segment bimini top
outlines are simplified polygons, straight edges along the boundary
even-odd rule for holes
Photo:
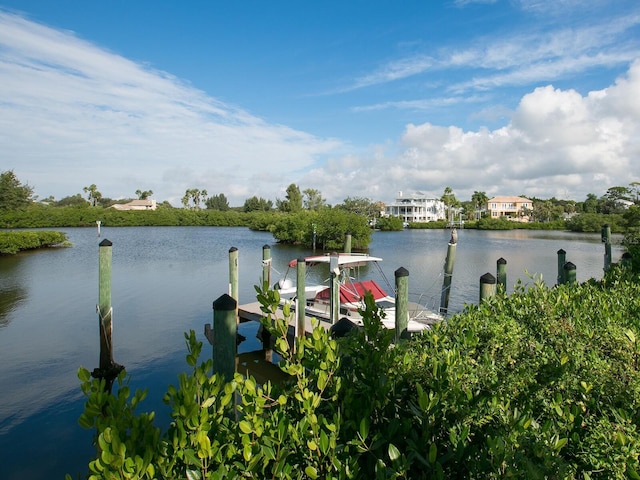
[[[367,254],[339,253],[338,256],[338,267],[359,267],[371,263],[381,262],[382,258],[370,256]],[[310,266],[323,263],[329,264],[331,260],[331,255],[329,254],[305,257],[305,263]],[[289,262],[289,267],[296,267],[298,259],[295,259]]]

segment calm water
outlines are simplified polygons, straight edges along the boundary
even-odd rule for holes
[[[239,248],[240,303],[254,301],[253,285],[260,282],[262,245],[271,245],[274,281],[285,274],[288,261],[313,252],[275,244],[270,234],[253,232],[243,228],[189,227],[104,228],[100,239],[95,229],[64,229],[73,244],[72,248],[38,251],[0,259],[0,375],[3,387],[0,391],[0,479],[36,479],[63,478],[65,472],[77,477],[86,471],[86,465],[94,450],[91,444],[92,432],[80,429],[76,421],[84,404],[76,374],[79,365],[91,370],[98,365],[99,346],[96,307],[98,292],[98,244],[104,237],[113,242],[112,301],[114,312],[114,359],[127,367],[133,388],[149,388],[149,396],[142,405],[142,410],[155,410],[160,418],[167,418],[161,399],[168,385],[176,382],[177,373],[186,369],[183,332],[194,329],[207,346],[202,329],[212,318],[212,302],[228,290],[228,248]],[[578,281],[602,276],[604,248],[598,235],[530,231],[490,232],[460,230],[449,310],[460,311],[465,303],[477,303],[480,276],[487,272],[495,275],[497,259],[507,259],[508,285],[513,285],[518,278],[529,284],[541,276],[548,285],[556,284],[558,249],[567,251],[567,260],[576,264]],[[426,303],[438,308],[449,231],[407,231],[389,233],[375,232],[369,253],[383,258],[383,274],[393,284],[395,270],[402,266],[409,270],[409,288],[412,293],[426,293]],[[239,347],[245,351],[259,348],[250,323],[241,326],[248,340]],[[618,260],[622,251],[614,244],[613,261]],[[325,273],[321,271],[315,280],[323,280]]]

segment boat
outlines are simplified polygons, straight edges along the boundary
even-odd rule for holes
[[[304,259],[307,273],[321,265],[325,265],[330,274],[335,275],[339,289],[339,319],[346,319],[357,326],[363,325],[360,309],[364,309],[364,298],[366,291],[371,293],[377,306],[384,312],[382,323],[386,328],[395,329],[396,300],[395,295],[395,288],[391,286],[384,274],[380,265],[382,258],[366,254],[350,253],[331,254],[310,256]],[[338,320],[331,321],[331,277],[326,283],[307,285],[305,280],[305,315],[335,324]],[[417,302],[408,302],[408,331],[411,333],[427,329],[433,324],[442,320],[442,316]],[[296,269],[298,259],[289,262],[287,273],[275,286],[279,291],[282,304],[289,301],[294,309],[299,303],[297,298],[298,288],[288,276],[289,272]],[[362,269],[368,273],[374,268],[378,276],[386,283],[386,290],[373,278],[362,279],[360,274]]]

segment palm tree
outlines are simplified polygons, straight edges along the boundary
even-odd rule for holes
[[[486,207],[487,203],[489,199],[484,191],[474,191],[473,195],[472,195],[471,199],[474,204],[475,208],[475,214],[476,220],[481,218],[483,208],[481,207]]]

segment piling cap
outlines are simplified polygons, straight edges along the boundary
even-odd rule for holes
[[[236,251],[239,249],[236,247],[232,247],[229,249],[229,253],[231,253]]]
[[[503,265],[507,264],[507,261],[503,258],[502,257],[497,260],[497,264]]]
[[[495,284],[496,282],[496,278],[490,273],[486,273],[480,277],[480,283],[485,284]]]
[[[576,270],[576,266],[574,263],[570,262],[566,262],[563,267],[565,271],[566,270]]]
[[[213,309],[219,311],[228,311],[235,310],[237,305],[237,301],[229,295],[225,293],[213,302]]]
[[[263,250],[269,249],[271,248],[270,245],[266,244],[262,246]]]
[[[562,255],[566,254],[566,251],[565,250],[561,248],[561,250],[560,248],[557,252],[558,255]]]
[[[101,241],[99,245],[101,247],[110,247],[113,245],[112,242],[107,239],[105,239]]]
[[[409,276],[409,272],[406,268],[402,267],[400,267],[394,272],[395,278],[404,277]]]

